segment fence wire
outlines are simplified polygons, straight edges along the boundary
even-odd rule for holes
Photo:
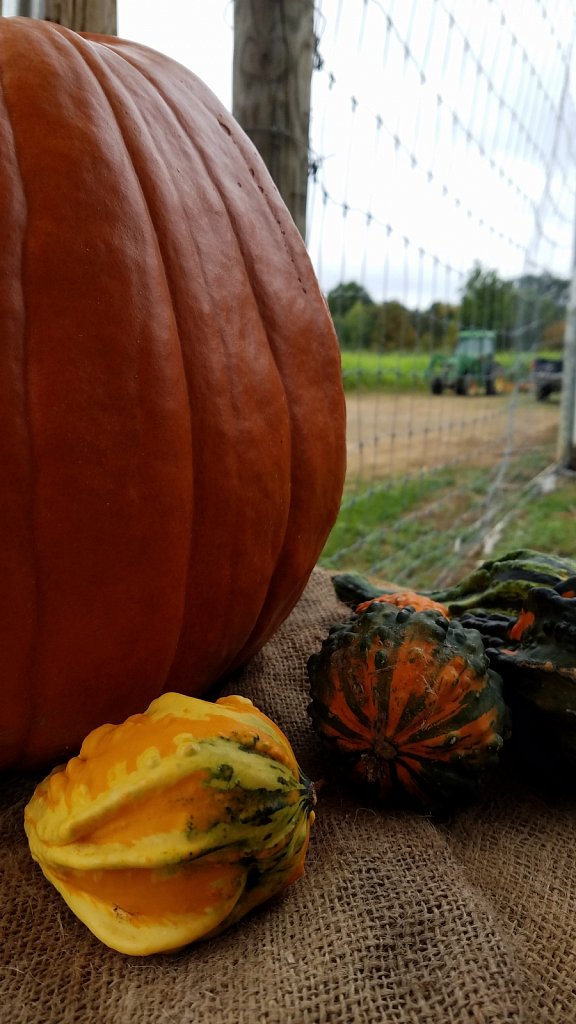
[[[543,351],[560,357],[569,291],[575,204],[576,122],[573,70],[575,0],[526,0],[521,4],[477,0],[318,0],[316,8],[316,65],[313,78],[307,247],[327,296],[342,345],[348,408],[348,473],[341,517],[324,553],[323,564],[335,568],[351,567],[403,581],[439,583],[468,551],[489,550],[500,522],[533,492],[535,478],[555,457],[559,412],[558,398],[537,402],[531,386],[530,364]],[[490,331],[495,351],[497,394],[485,394],[484,382],[468,374],[464,395],[458,386],[433,390],[430,363],[453,350],[463,330]]]
[[[306,243],[340,337],[348,413],[348,472],[340,516],[321,559],[334,570],[352,568],[417,586],[438,585],[460,570],[463,559],[491,552],[503,522],[538,492],[540,474],[555,462],[561,409],[558,395],[538,403],[532,388],[529,366],[537,355],[561,358],[571,270],[576,198],[576,114],[573,43],[576,26],[575,0],[315,0],[315,68],[313,73]],[[463,331],[492,332],[495,348],[494,395],[472,373],[460,386],[433,393],[432,364],[453,351]],[[234,0],[219,0],[222,33],[205,73],[215,73],[218,55],[231,53]],[[118,0],[121,28],[129,5]]]

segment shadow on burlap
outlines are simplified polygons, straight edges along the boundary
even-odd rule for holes
[[[117,954],[100,944],[74,916],[31,861],[22,827],[22,813],[35,781],[11,778],[2,785],[1,833],[2,947],[0,966],[0,1021],[12,1024],[349,1024],[569,1024],[576,1021],[576,812],[570,804],[556,801],[554,807],[510,780],[501,780],[484,802],[440,824],[420,815],[371,810],[330,784],[321,791],[305,877],[285,893],[218,938],[170,955],[138,959]],[[348,611],[334,599],[329,574],[316,569],[301,602],[277,635],[229,689],[250,696],[288,734],[304,772],[316,780],[323,775],[321,752],[307,720],[308,691],[305,664],[333,622],[346,617]]]

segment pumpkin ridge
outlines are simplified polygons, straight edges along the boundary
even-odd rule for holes
[[[163,247],[150,202],[121,121],[117,115],[117,109],[110,90],[105,84],[106,75],[112,77],[121,84],[125,92],[124,81],[115,74],[112,65],[105,65],[100,53],[91,44],[90,34],[70,33],[69,42],[84,61],[110,107],[118,133],[122,140],[126,154],[133,170],[133,180],[139,190],[147,215],[150,227],[156,241],[156,249],[160,262],[176,330],[177,337],[180,342],[178,347],[181,372],[186,388],[190,450],[193,454],[197,446],[192,428],[189,381],[181,344],[182,333],[177,303],[172,289]],[[181,607],[180,621],[168,666],[163,679],[159,681],[159,690],[169,688],[168,678],[178,656],[187,619],[188,596],[193,585],[191,568],[193,555],[194,473],[191,477],[190,510],[191,516],[188,533],[188,548],[185,590]],[[133,61],[127,61],[135,75],[139,73],[153,86],[153,82]],[[202,268],[202,263],[195,238],[189,231],[189,240],[197,255],[197,267]],[[120,59],[125,59],[119,48],[109,46],[106,42],[105,53],[112,53]],[[136,105],[128,93],[125,100],[134,111]],[[104,71],[104,77],[100,77],[96,72],[95,64]],[[138,122],[148,128],[142,117]],[[197,461],[192,457],[193,464]]]
[[[288,498],[283,531],[276,555],[274,568],[271,573],[261,605],[259,613],[256,617],[251,631],[232,665],[231,671],[245,660],[251,651],[255,634],[269,636],[274,628],[274,624],[262,633],[261,618],[268,614],[267,609],[278,579],[281,575],[283,559],[286,555],[286,543],[292,518],[294,491],[294,479],[293,438],[296,426],[292,410],[292,405],[288,400],[288,390],[284,382],[276,352],[270,341],[270,333],[266,318],[262,315],[261,302],[251,284],[252,276],[249,272],[251,263],[250,252],[243,240],[231,211],[225,206],[230,226],[236,240],[246,271],[246,275],[267,343],[268,352],[276,371],[277,379],[282,390],[282,397],[288,411],[289,434],[287,439],[289,450],[284,456],[289,460],[288,485]],[[271,214],[279,229],[284,247],[289,256],[291,264],[295,267],[293,255],[286,243],[286,234],[277,215],[270,202],[268,193],[264,187],[257,184],[254,171],[250,167],[250,174],[255,186],[265,200]],[[216,121],[222,129],[226,130],[242,161],[247,163],[245,154],[240,149],[236,133],[230,132],[219,116]],[[302,591],[308,578],[296,582],[295,591],[291,596],[290,600],[293,604]],[[204,148],[200,141],[198,145],[200,154],[207,171],[209,166],[205,158]],[[223,194],[218,182],[214,180],[214,184],[223,203]]]
[[[124,85],[122,77],[116,74],[114,64],[106,64],[100,53],[90,46],[90,37],[76,34],[70,41],[93,74],[110,107],[127,155],[134,169],[134,180],[140,191],[157,244],[157,250],[160,257],[174,316],[178,336],[181,340],[185,332],[179,330],[178,303],[171,292],[163,249],[151,206],[131,146],[126,137],[122,122],[116,115],[116,106],[112,93],[106,86],[107,76]],[[194,151],[219,199],[221,210],[226,216],[245,268],[246,285],[254,296],[254,307],[262,324],[262,335],[266,338],[268,353],[276,369],[276,383],[281,392],[280,402],[287,408],[290,421],[290,441],[292,437],[293,419],[286,393],[286,388],[278,367],[248,271],[247,249],[238,230],[217,177],[213,172],[200,138],[194,138]],[[164,683],[164,688],[170,689],[175,682],[173,673],[179,662],[179,656],[187,624],[192,615],[191,606],[196,598],[195,580],[191,570],[194,550],[192,539],[193,532],[191,523],[189,534],[189,550],[186,588],[178,637]],[[106,44],[104,52],[126,63],[134,74],[141,76],[162,100],[169,113],[183,133],[188,134],[186,123],[156,78],[148,74],[125,53],[119,39],[120,46]],[[253,636],[260,633],[259,626],[260,614],[267,604],[273,576],[260,599],[260,612],[254,616],[246,645],[249,649]],[[196,240],[189,231],[188,238],[197,255],[195,270],[201,274],[206,285],[206,295],[210,294],[207,280],[203,274],[203,266]],[[277,540],[276,566],[279,561],[290,525],[289,507],[285,518],[281,541]],[[190,409],[190,379],[185,361],[182,357],[183,376],[187,386],[188,404]],[[227,671],[233,671],[238,661],[245,660],[243,648]],[[226,348],[226,342],[217,319],[213,325]],[[192,452],[199,451],[194,432],[190,429]],[[154,142],[145,119],[140,117],[139,122],[147,133],[150,140]],[[95,60],[105,73],[102,78],[93,70]],[[213,113],[207,104],[202,104],[208,113]],[[229,361],[225,358],[221,363],[227,368]],[[129,94],[126,99],[134,107]],[[158,158],[165,165],[160,151]],[[88,45],[82,45],[85,39]]]
[[[232,210],[225,200],[225,196],[218,177],[212,173],[212,164],[207,158],[207,150],[200,136],[195,141],[195,152],[220,200],[222,209],[225,213],[245,269],[246,284],[250,290],[266,342],[268,355],[275,368],[276,381],[281,391],[279,401],[287,410],[289,429],[287,437],[287,447],[292,453],[294,432],[298,425],[294,419],[292,403],[288,402],[288,390],[280,368],[275,349],[270,340],[270,330],[267,320],[262,314],[262,297],[257,294],[252,284],[253,276],[258,280],[258,275],[250,273],[252,263],[250,247],[246,245]],[[294,462],[287,449],[284,453],[285,461],[290,461],[287,505],[281,539],[277,539],[274,566],[260,601],[260,611],[254,617],[252,628],[244,644],[229,667],[230,672],[245,661],[254,648],[254,637],[267,638],[276,626],[275,621],[263,632],[262,617],[268,615],[275,587],[281,579],[284,563],[291,558],[291,552],[285,552],[286,539],[290,534],[295,487],[294,482]],[[107,49],[117,55],[154,87],[181,130],[187,133],[187,123],[166,93],[160,80],[147,72],[139,64],[135,64],[121,46],[107,44]],[[254,169],[250,168],[250,177],[259,193],[265,200],[271,215],[278,227],[284,249],[288,254],[300,281],[292,250],[288,246],[285,232],[280,219],[270,200],[268,191],[257,182]],[[217,117],[209,105],[203,101],[204,109],[228,135],[235,147],[243,164],[249,166],[247,158],[240,146],[237,132],[230,131],[221,119],[225,111]],[[287,603],[293,605],[302,591],[308,578],[307,571],[296,583]],[[195,585],[193,580],[190,585],[191,594]],[[168,686],[173,682],[171,676]]]
[[[35,498],[38,467],[36,447],[30,412],[32,407],[29,368],[29,321],[27,315],[25,296],[26,243],[29,233],[28,202],[25,180],[20,161],[16,136],[7,95],[3,64],[0,60],[0,97],[2,120],[11,143],[10,151],[13,156],[12,165],[23,207],[19,232],[14,231],[20,244],[19,302],[22,324],[22,424],[28,451],[27,465],[29,470],[27,477],[32,483],[28,507],[30,570],[31,585],[28,592],[28,598],[32,598],[32,605],[30,650],[26,658],[22,677],[16,681],[19,692],[25,679],[29,706],[22,707],[18,727],[11,719],[10,726],[11,746],[17,750],[26,747],[34,725],[33,716],[29,714],[29,707],[37,707],[36,693],[37,681],[34,670],[38,655],[41,594],[39,566],[40,560],[37,532],[36,502]],[[18,712],[19,701],[10,699],[7,682],[4,677],[2,718],[5,724],[8,713],[15,716]],[[5,136],[3,131],[2,146],[2,161],[6,161]],[[18,579],[22,577],[22,565],[18,571]],[[5,752],[0,750],[0,761],[5,757]],[[16,207],[12,200],[11,211]]]
[[[35,746],[44,762],[52,745],[70,753],[79,742],[88,722],[96,722],[104,716],[95,702],[92,714],[81,706],[72,716],[76,732],[62,749],[60,718],[54,713],[70,680],[79,679],[105,694],[109,676],[120,681],[125,663],[129,674],[139,660],[135,643],[126,643],[137,616],[142,612],[142,633],[153,616],[168,618],[176,603],[162,577],[164,603],[158,612],[150,599],[152,586],[140,587],[142,598],[137,595],[138,545],[153,541],[152,568],[162,552],[168,566],[174,563],[175,541],[180,525],[183,483],[179,485],[174,508],[176,524],[163,544],[158,517],[146,512],[144,498],[156,496],[161,475],[167,484],[170,471],[156,475],[149,488],[142,454],[159,419],[168,424],[165,409],[149,408],[151,425],[141,433],[138,419],[145,419],[146,391],[137,383],[128,389],[130,397],[141,401],[132,418],[133,426],[120,437],[117,416],[103,416],[115,388],[107,388],[103,354],[115,356],[114,312],[109,333],[105,312],[85,330],[74,315],[75,302],[63,285],[76,282],[85,263],[93,262],[90,246],[100,226],[91,219],[95,204],[90,192],[86,207],[86,260],[62,259],[63,270],[54,272],[54,288],[42,288],[40,255],[56,232],[66,190],[57,187],[54,211],[29,176],[34,144],[26,119],[39,120],[38,89],[32,74],[29,87],[17,64],[23,42],[30,44],[30,61],[46,68],[48,95],[62,89],[62,102],[52,104],[52,138],[57,140],[68,112],[64,65],[70,66],[72,86],[93,96],[82,129],[70,142],[72,184],[70,210],[83,194],[79,184],[91,156],[102,152],[97,113],[105,115],[105,105],[90,83],[67,30],[53,34],[47,23],[13,24],[15,51],[9,29],[5,55],[11,83],[24,83],[16,128],[28,189],[37,244],[24,284],[32,322],[32,408],[29,419],[39,438],[36,544],[42,559],[36,570],[42,590],[36,639],[36,669],[28,697],[31,707],[26,743],[20,748],[25,765]],[[172,629],[162,620],[165,631],[151,630],[151,663],[155,666],[143,680],[141,693],[150,697],[158,693]],[[86,305],[105,304],[112,290],[107,277],[99,286],[99,255],[97,251],[93,286],[86,291]],[[123,492],[127,500],[104,502],[132,448],[136,455]],[[105,608],[107,593],[115,591],[135,600],[138,611],[131,617],[131,600],[126,600],[114,624]],[[58,557],[81,520],[86,528],[78,560]],[[120,355],[118,380],[138,381],[142,368],[139,357],[144,346],[132,345],[132,377],[125,377],[127,357]],[[40,148],[48,174],[45,192],[54,187],[58,142]],[[121,556],[117,576],[111,559],[99,556],[108,539],[118,555],[125,543],[126,559]],[[80,384],[68,407],[63,402],[63,381],[70,379]],[[98,647],[97,657],[79,666],[77,655],[86,639],[87,648]],[[111,470],[108,493],[99,484],[104,457],[110,456]],[[61,229],[70,254],[76,242],[65,219]],[[95,393],[86,390],[87,368],[93,357]],[[74,412],[85,392],[85,420],[74,422]],[[174,438],[178,462],[181,466],[181,420]],[[159,445],[150,445],[151,459],[165,446],[166,433]],[[44,346],[43,318],[47,323],[52,347]],[[98,504],[90,521],[89,498],[98,494]],[[66,637],[59,652],[55,650],[54,633]],[[47,309],[53,298],[56,313],[52,324]],[[110,239],[110,228],[102,230],[102,246]],[[134,273],[120,277],[134,287]],[[120,145],[110,158],[110,167],[121,152]],[[98,332],[107,338],[100,348]],[[127,633],[121,624],[126,611]],[[131,706],[120,703],[120,713]],[[81,173],[74,186],[74,171]],[[158,297],[165,302],[158,283]],[[150,365],[150,346],[145,357]]]
[[[162,98],[181,128],[186,132],[186,124],[179,111],[170,101],[157,78],[148,73],[131,59],[129,54],[122,46],[123,41],[112,38],[107,42],[107,49],[113,51],[147,80]],[[294,248],[290,246],[288,237],[277,212],[277,207],[271,201],[270,193],[265,184],[259,184],[256,178],[256,170],[250,167],[250,176],[259,193],[265,201],[270,213],[278,228],[282,245],[293,267],[304,294],[307,294],[307,289],[301,278],[296,261]],[[214,116],[221,129],[227,134],[238,153],[240,160],[249,167],[249,162],[245,152],[247,140],[238,134],[236,123],[223,106],[216,116],[212,107],[201,98],[201,103],[207,115]],[[242,252],[245,248],[240,235],[234,229],[234,223],[231,217],[231,224]],[[202,146],[202,139],[196,140],[198,154],[204,158],[205,152]],[[211,180],[223,200],[223,195],[216,179],[211,176]],[[209,172],[210,164],[203,159],[205,169]],[[224,204],[225,210],[229,213],[228,207]],[[225,119],[231,120],[229,126]]]
[[[299,516],[293,514],[294,507],[302,509],[302,521],[307,523],[308,495],[303,493],[296,507],[293,496],[302,490],[294,486],[298,469],[290,457],[290,492],[282,542],[279,548],[274,569],[272,570],[260,614],[255,621],[253,629],[231,666],[231,671],[244,662],[254,649],[254,636],[268,639],[284,613],[275,612],[273,619],[266,622],[275,592],[280,583],[287,564],[294,565],[297,552],[286,546],[287,536],[293,548],[295,539],[294,522]],[[295,248],[289,244],[290,238],[282,223],[281,209],[265,186],[258,183],[255,169],[251,166],[252,144],[237,131],[231,131],[222,118],[227,115],[223,107],[216,119],[218,124],[229,136],[242,161],[249,169],[251,179],[260,196],[265,200],[270,216],[278,227],[279,240],[293,268],[303,293],[308,294],[303,279],[303,271],[314,282],[312,265],[305,249],[301,251],[302,271],[298,267]],[[280,372],[279,354],[271,340],[274,332],[268,318],[262,314],[262,306],[270,303],[266,295],[258,294],[251,288],[267,340],[269,353],[274,363],[285,396],[289,398],[289,389],[293,384],[291,377]],[[254,268],[253,252],[237,229],[236,220],[230,208],[226,205],[230,225],[237,240],[244,265],[251,272]],[[291,593],[285,596],[285,610],[293,607],[303,590],[309,576],[308,569],[303,569],[302,574],[295,579]],[[308,425],[300,426],[301,418],[294,418],[294,402],[287,401],[290,426],[289,441],[292,452],[295,432],[306,436]],[[158,81],[150,76],[150,80],[172,110],[172,105]],[[207,168],[203,139],[196,139],[197,150]],[[321,552],[330,529],[328,525],[317,545],[317,557]],[[345,466],[345,447],[341,446],[341,482],[343,486]],[[326,522],[332,522],[338,511],[337,504],[333,509],[327,508]],[[341,415],[345,417],[344,393],[340,393]],[[261,280],[258,271],[248,274],[248,279]],[[177,121],[185,128],[186,124],[176,110]],[[323,364],[323,375],[329,370],[326,360]],[[219,181],[214,181],[215,186],[222,197]],[[326,507],[326,493],[321,493],[322,502]],[[230,127],[237,127],[233,118]],[[122,55],[131,63],[129,55]],[[306,446],[301,444],[302,453]],[[205,107],[212,114],[211,107]],[[340,352],[336,346],[334,353]]]
[[[200,695],[255,653],[295,606],[336,516],[344,472],[344,400],[336,335],[304,245],[257,151],[207,87],[182,65],[138,43],[77,33],[35,18],[0,19],[0,54],[23,184],[14,183],[9,144],[4,149],[0,218],[6,244],[2,258],[4,369],[0,376],[0,457],[7,465],[1,527],[5,613],[2,621],[7,693],[14,705],[2,717],[0,766],[45,767],[66,759],[99,723],[127,719],[166,687]],[[30,575],[32,555],[26,519],[31,493],[23,441],[18,299],[23,286],[27,320],[29,413],[35,452],[35,576]],[[28,222],[25,270],[18,264],[21,214],[20,188],[26,191]],[[27,591],[37,584],[36,609]],[[25,720],[26,745],[17,743]]]

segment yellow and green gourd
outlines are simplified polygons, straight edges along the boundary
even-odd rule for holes
[[[37,788],[25,810],[25,826],[32,856],[75,914],[107,945],[126,954],[141,955],[173,950],[221,931],[295,881],[303,873],[315,800],[313,785],[302,775],[289,742],[280,729],[246,698],[230,695],[213,703],[169,692],[154,700],[145,713],[134,715],[120,725],[102,725],[87,736],[77,757],[52,772]]]

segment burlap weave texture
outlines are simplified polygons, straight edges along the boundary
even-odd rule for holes
[[[284,894],[220,937],[169,956],[134,959],[109,951],[73,916],[30,859],[22,826],[22,811],[36,780],[5,778],[1,788],[1,890],[0,1021],[4,1024],[349,1024],[570,1024],[576,1020],[576,802],[549,799],[504,776],[481,803],[441,823],[413,814],[374,810],[331,783],[322,788],[305,877]],[[307,719],[308,690],[305,663],[332,623],[348,613],[334,598],[329,574],[316,570],[300,603],[277,635],[228,689],[249,695],[289,736],[304,771],[316,780],[324,775],[322,752]]]

